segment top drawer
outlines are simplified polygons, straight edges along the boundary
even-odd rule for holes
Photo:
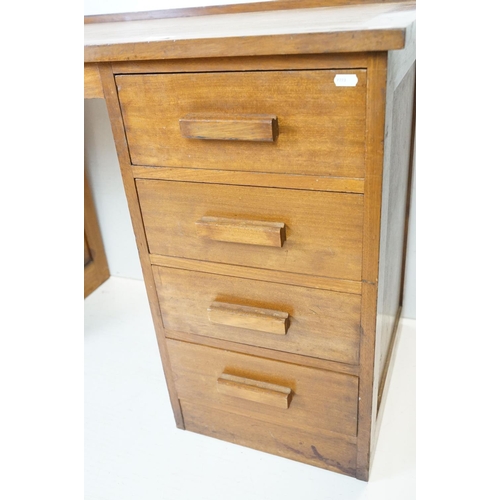
[[[116,80],[132,165],[183,167],[281,173],[304,174],[364,178],[365,134],[366,70],[300,70],[292,71],[126,75],[116,75]],[[342,86],[342,78],[335,76],[345,74],[355,75],[347,81],[355,86]],[[270,120],[274,115],[277,119],[277,130],[272,128]],[[206,140],[200,136],[212,138],[224,137],[224,140]],[[184,133],[180,128],[184,122]]]

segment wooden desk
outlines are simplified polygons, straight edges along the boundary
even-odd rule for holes
[[[171,401],[178,427],[240,444],[367,480],[383,409],[384,392],[401,305],[414,125],[415,56],[415,3],[338,1],[306,3],[311,8],[291,9],[297,2],[182,10],[87,19],[85,30],[86,96],[102,96],[106,99]]]

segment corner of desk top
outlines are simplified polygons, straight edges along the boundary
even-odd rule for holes
[[[267,2],[223,6],[98,16],[85,17],[85,36],[84,59],[86,63],[192,58],[308,54],[319,53],[376,52],[398,50],[405,47],[406,31],[415,23],[416,9],[414,1],[396,2],[388,0],[323,0],[276,0]],[[295,26],[288,31],[281,28],[288,25]]]

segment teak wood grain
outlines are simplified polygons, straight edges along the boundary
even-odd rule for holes
[[[209,321],[216,324],[252,330],[279,335],[286,335],[289,324],[289,314],[281,311],[235,304],[219,301],[213,301],[207,310]]]
[[[84,64],[84,98],[104,98],[104,96],[100,76],[99,69],[97,64]]]
[[[255,114],[231,114],[191,113],[179,119],[179,124],[182,135],[187,139],[216,140],[252,141],[261,142],[274,142],[278,139],[279,130],[277,117],[275,115]]]
[[[211,57],[219,55],[232,56],[249,56],[275,54],[290,54],[338,52],[384,51],[404,48],[406,28],[415,20],[415,2],[401,2],[392,4],[369,4],[297,9],[265,12],[252,12],[190,17],[174,19],[155,19],[132,22],[95,23],[85,24],[85,62],[125,60],[144,60],[178,58]]]
[[[260,187],[272,187],[290,189],[313,190],[353,193],[362,194],[364,190],[364,179],[352,178],[304,175],[287,175],[256,172],[246,172],[227,170],[216,170],[181,168],[141,167],[131,166],[135,178],[209,183],[216,184],[242,185]]]
[[[115,74],[139,74],[172,73],[215,72],[250,71],[264,71],[269,70],[274,71],[293,70],[346,69],[367,68],[369,53],[329,53],[323,52],[318,54],[279,54],[262,56],[236,57],[211,57],[200,59],[169,59],[138,61],[117,61],[112,63],[112,67]]]
[[[171,355],[176,387],[181,400],[245,415],[265,422],[276,423],[288,428],[291,433],[295,428],[331,436],[341,434],[355,438],[357,431],[357,413],[358,379],[353,376],[320,370],[206,347],[167,339],[166,342]],[[277,408],[222,394],[218,391],[218,380],[223,373],[288,388],[292,391],[289,409]]]
[[[380,215],[384,148],[384,128],[385,118],[384,114],[386,98],[387,54],[383,53],[371,56],[368,66],[367,103],[368,101],[366,141],[367,157],[365,186],[363,228],[362,296],[360,359],[359,415],[357,463],[356,477],[364,480],[368,479],[373,441],[372,436],[372,428],[374,416],[373,400],[374,382],[374,358],[377,308],[376,309],[380,231]]]
[[[190,430],[367,480],[383,413],[385,388],[401,305],[411,154],[414,131],[415,2],[308,0],[297,10],[297,0],[264,5],[217,7],[137,14],[133,23],[124,22],[128,15],[95,19],[86,26],[85,58],[89,83],[99,74],[111,121],[168,388],[177,426]],[[354,86],[337,86],[338,77],[346,74],[357,79]],[[268,115],[263,121],[243,122],[247,116]]]
[[[225,410],[186,401],[181,401],[186,429],[200,434],[234,443],[332,471],[352,476],[356,475],[356,440],[347,436],[335,435],[323,435],[313,431],[296,428],[292,429],[277,422],[262,422],[258,415],[249,418],[248,414],[229,412]]]
[[[217,389],[220,394],[243,399],[280,408],[288,409],[292,393],[292,389],[274,384],[223,373],[217,380]]]
[[[293,364],[351,375],[358,376],[360,371],[358,365],[353,365],[287,352],[270,349],[248,344],[239,344],[219,339],[183,332],[168,330],[167,338],[214,348],[228,350],[235,352]]]
[[[247,344],[324,359],[354,364],[358,362],[360,337],[359,333],[361,296],[352,294],[343,294],[274,283],[154,266],[153,268],[166,335],[171,331],[191,333],[243,344]],[[254,330],[250,325],[244,329],[245,318],[238,318],[238,325],[219,325],[210,321],[207,312],[214,302],[278,311],[287,314],[289,324],[285,335],[277,335]]]
[[[277,222],[246,220],[204,216],[196,222],[199,234],[212,240],[272,247],[282,247],[286,237],[286,231],[285,224],[281,222]]]
[[[253,279],[259,281],[286,284],[316,289],[333,291],[361,295],[362,282],[350,280],[342,280],[281,271],[253,268],[237,265],[217,263],[205,261],[151,254],[149,257],[152,265],[157,265],[179,269],[198,271],[217,275],[239,277]]]
[[[137,180],[136,183],[149,250],[153,254],[179,257],[274,270],[354,280],[361,278],[363,197],[359,195],[306,191],[161,181]],[[215,241],[199,235],[196,222],[205,217],[222,217],[274,222],[279,221],[286,225],[286,240],[281,248]]]
[[[305,71],[278,71],[134,75],[123,75],[116,78],[132,164],[143,166],[157,166],[228,169],[233,170],[322,175],[356,178],[364,177],[364,147],[366,92],[366,74],[364,70],[339,71],[335,70]],[[269,114],[277,117],[279,125],[279,136],[276,141],[268,142],[242,141],[208,141],[185,139],[179,127],[179,120],[192,113],[211,113]],[[334,80],[337,75],[347,73],[357,76],[356,87],[337,86]]]

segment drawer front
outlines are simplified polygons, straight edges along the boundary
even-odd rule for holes
[[[359,357],[359,343],[361,299],[359,295],[327,291],[184,270],[152,266],[164,325],[167,330],[196,334],[214,338],[346,363],[357,364]]]
[[[136,184],[150,253],[185,258],[351,280],[361,280],[363,201],[363,195],[268,188],[262,188],[165,181],[137,180]]]
[[[346,439],[342,436],[331,437],[313,432],[294,429],[291,433],[289,428],[269,422],[264,423],[259,420],[243,415],[219,410],[212,407],[202,406],[186,402],[181,402],[182,412],[186,429],[195,432],[298,461],[322,468],[352,476],[356,475],[356,467],[357,449],[355,439]]]
[[[365,170],[366,70],[316,70],[312,71],[279,71],[212,73],[133,75],[116,76],[116,80],[132,164],[137,165],[201,168],[362,178]],[[356,82],[354,86],[340,86],[338,75],[347,73],[354,75],[349,81]]]
[[[181,401],[208,407],[249,417],[267,423],[327,436],[343,435],[354,437],[357,432],[358,378],[354,376],[290,364],[168,339],[166,341],[178,396]]]

